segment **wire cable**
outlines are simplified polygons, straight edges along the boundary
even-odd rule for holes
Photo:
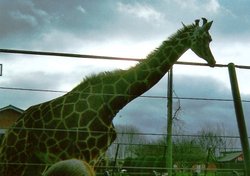
[[[11,87],[6,87],[0,86],[0,89],[4,90],[21,91],[41,92],[56,93],[60,93],[65,94],[63,93],[68,93],[68,91],[57,90],[45,89],[37,89],[29,88]],[[214,98],[196,97],[179,97],[174,96],[173,99],[190,100],[210,101],[215,101],[228,102],[232,102],[233,100],[234,99],[224,98]],[[169,98],[167,96],[151,95],[142,95],[138,97],[144,98],[161,99],[165,99]],[[115,94],[106,94],[100,93],[100,94],[109,96],[113,96]],[[250,100],[242,100],[242,102],[246,103],[250,103]],[[94,93],[85,93],[91,95]],[[126,96],[128,95],[123,95]],[[96,92],[95,94],[97,94]]]

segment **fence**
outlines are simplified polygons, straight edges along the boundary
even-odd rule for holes
[[[139,173],[149,174],[154,171],[159,172],[164,172],[166,168],[164,164],[165,163],[160,161],[163,160],[167,154],[165,150],[167,146],[165,144],[157,145],[148,142],[140,144],[134,142],[120,142],[118,141],[111,146],[108,153],[109,158],[113,158],[113,161],[109,159],[107,164],[106,164],[100,168],[105,169],[111,169],[112,171],[124,168],[132,173]],[[23,54],[34,55],[55,56],[83,58],[98,59],[120,60],[127,61],[140,61],[140,59],[128,58],[124,58],[101,56],[86,55],[63,53],[40,52],[34,51],[0,49],[1,54],[2,53]],[[176,165],[178,168],[178,173],[177,175],[181,173],[185,176],[185,173],[190,174],[195,169],[191,167],[198,161],[197,167],[201,167],[200,170],[206,171],[202,165],[210,164],[206,161],[207,154],[210,147],[206,146],[204,151],[198,151],[203,153],[203,159],[196,160],[192,160],[183,162],[175,160],[177,162],[181,162],[181,166]],[[221,103],[231,103],[233,100],[230,98],[225,98],[215,97],[210,98],[204,97],[174,96],[173,98],[177,100],[186,101],[198,101],[207,102],[209,101]],[[231,173],[234,170],[242,172],[242,168],[239,168],[241,163],[233,168],[232,163],[216,163],[216,170],[210,171],[214,174],[223,174],[223,172]],[[16,87],[1,86],[0,89],[5,90],[17,90],[22,91],[43,92],[62,93],[66,93],[66,91],[51,90],[39,89]],[[198,145],[195,139],[204,137],[199,135],[185,135],[182,134],[178,135],[173,135],[173,140],[176,145],[181,141],[184,140],[184,143],[188,139],[190,143],[194,141],[196,145]],[[217,157],[222,150],[226,151],[228,148],[228,144],[227,140],[224,140],[224,148],[220,147],[213,147],[213,155]],[[159,101],[159,98],[166,102],[167,96],[163,95],[143,95],[139,98],[158,99],[155,101]],[[162,138],[166,135],[158,134],[132,133],[135,136],[153,136],[154,140],[156,136]],[[178,65],[207,66],[207,64],[184,62],[177,62],[177,66]],[[138,152],[136,156],[135,150],[140,151],[144,150],[148,152],[143,155],[148,155],[148,158],[139,158]],[[227,136],[223,135],[219,136],[220,140],[225,139],[235,139],[239,140],[239,137],[235,136]],[[178,152],[174,153],[173,158],[183,157],[183,150]],[[161,158],[158,156],[154,156],[151,150],[149,149],[153,149],[157,151],[161,151],[159,155],[163,158]],[[246,69],[250,69],[250,66],[236,65],[235,68]],[[220,68],[227,67],[227,65],[221,64],[216,64],[215,68],[216,67]],[[233,146],[235,147],[231,147],[231,151],[234,149],[241,150],[241,148]],[[244,103],[249,103],[250,100],[245,99],[241,101]],[[191,151],[198,146],[194,147],[188,146],[190,147],[189,151]],[[121,154],[121,150],[126,150],[125,154]],[[127,135],[132,134],[130,133],[122,133]],[[148,150],[145,146],[150,146]],[[213,138],[219,138],[217,136]],[[239,144],[239,141],[236,143]],[[154,162],[151,160],[155,160]]]
[[[193,175],[195,171],[201,175],[206,173],[207,175],[214,176],[231,175],[234,170],[241,174],[244,174],[244,168],[241,149],[239,145],[240,140],[238,136],[221,136],[213,135],[208,132],[208,134],[198,135],[173,135],[173,168],[171,168],[176,175]],[[109,149],[106,156],[108,163],[105,169],[115,173],[119,171],[126,170],[128,175],[152,175],[153,172],[161,173],[162,175],[167,172],[166,163],[167,149],[166,138],[166,134],[146,134],[118,133],[118,139]],[[132,136],[133,140],[130,143],[121,141],[127,141]],[[152,141],[151,135],[157,136],[157,139]],[[143,137],[144,140],[140,139]]]
[[[244,168],[241,149],[239,146],[239,136],[225,136],[213,135],[208,133],[207,135],[185,135],[181,134],[177,135],[173,135],[173,168],[169,168],[178,176],[183,176],[192,175],[196,172],[203,176],[206,171],[208,176],[231,176],[234,171],[242,175],[244,174]],[[118,133],[118,139],[110,147],[106,154],[101,161],[98,167],[96,167],[97,175],[102,175],[106,171],[113,175],[151,175],[156,174],[164,175],[167,171],[165,163],[167,154],[166,150],[167,146],[165,142],[166,134],[127,133]],[[50,131],[60,131],[56,129],[50,129]],[[27,165],[35,165],[32,163],[24,163]],[[128,138],[131,139],[131,137],[134,139],[128,142]],[[235,157],[229,157],[233,154],[236,154]],[[21,164],[17,162],[9,164]],[[151,139],[153,135],[154,140]]]

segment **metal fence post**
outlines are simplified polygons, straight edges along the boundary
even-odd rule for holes
[[[167,171],[169,176],[172,176],[172,164],[173,166],[172,157],[172,122],[173,118],[172,113],[172,101],[173,85],[173,68],[171,68],[168,73],[168,97],[167,110],[168,114],[167,121],[167,142],[166,140],[167,146],[167,150],[166,161]]]
[[[0,64],[0,76],[2,76],[2,68],[3,68],[2,64]]]
[[[241,100],[240,93],[238,85],[237,77],[235,69],[235,65],[233,63],[229,63],[228,66],[229,73],[231,85],[233,99],[234,101],[235,112],[238,126],[241,143],[243,152],[246,175],[250,175],[250,154],[248,138],[246,126],[244,118],[244,115]]]

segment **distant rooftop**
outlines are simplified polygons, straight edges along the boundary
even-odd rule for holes
[[[5,110],[9,110],[10,109],[16,111],[20,113],[23,113],[25,111],[12,105],[8,105],[8,106],[1,108],[0,107],[0,112]]]
[[[231,161],[235,159],[241,155],[242,155],[242,154],[241,150],[240,152],[236,152],[228,153],[224,156],[222,158],[218,159],[218,162],[226,162]]]

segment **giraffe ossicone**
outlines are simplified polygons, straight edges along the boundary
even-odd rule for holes
[[[128,70],[120,70],[102,73],[88,78],[66,94],[53,100],[29,107],[12,127],[6,133],[0,147],[0,175],[5,176],[19,176],[34,175],[38,176],[42,174],[48,165],[73,158],[77,158],[86,162],[93,166],[97,166],[99,160],[117,136],[112,121],[116,114],[126,105],[134,99],[153,87],[166,73],[183,53],[189,49],[195,52],[198,56],[202,58],[212,67],[216,64],[210,49],[209,44],[212,40],[209,32],[212,22],[208,22],[203,19],[203,25],[200,26],[198,21],[190,25],[186,25],[162,43],[159,47],[148,55],[147,58]]]

